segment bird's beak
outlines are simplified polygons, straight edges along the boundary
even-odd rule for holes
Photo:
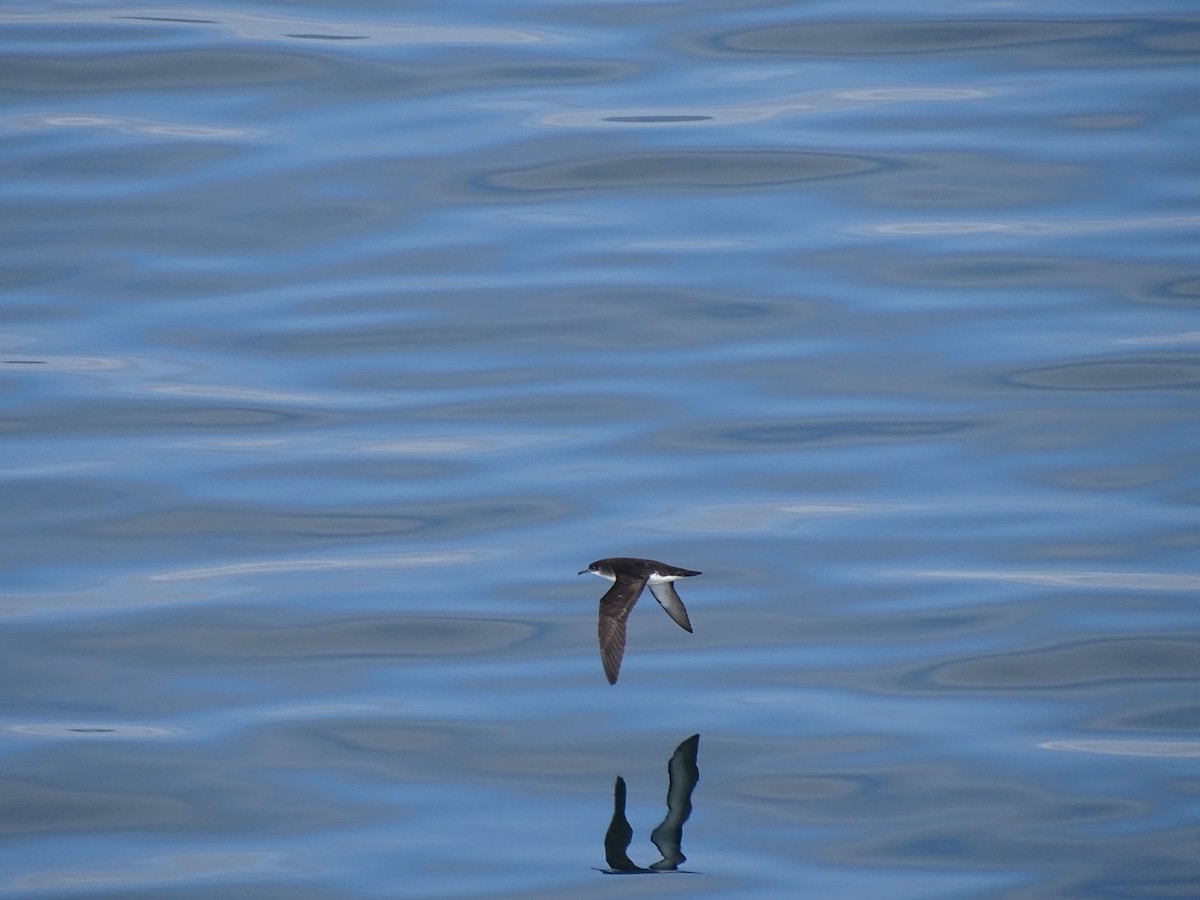
[[[582,570],[578,573],[579,575],[586,574],[588,570],[584,569],[586,570]]]

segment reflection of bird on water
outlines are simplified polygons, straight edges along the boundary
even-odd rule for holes
[[[614,786],[614,809],[612,818],[604,840],[606,861],[611,871],[623,873],[644,873],[650,870],[639,867],[627,856],[627,849],[632,840],[633,830],[625,815],[626,797],[626,785],[624,779],[618,775]]]
[[[669,782],[667,796],[667,812],[663,820],[651,833],[651,840],[663,857],[660,861],[652,864],[650,868],[660,871],[674,871],[686,858],[681,850],[682,826],[689,819],[692,809],[691,795],[700,778],[697,762],[699,734],[685,740],[677,747],[668,764]]]
[[[601,871],[611,874],[650,874],[678,870],[678,865],[686,860],[681,848],[682,828],[692,812],[691,796],[699,779],[697,759],[699,734],[687,738],[677,747],[668,764],[669,783],[667,794],[667,811],[663,821],[651,832],[651,839],[663,858],[648,868],[639,867],[629,858],[627,851],[632,839],[633,831],[626,817],[626,785],[622,776],[617,776],[614,788],[614,804],[613,815],[604,840],[606,862],[610,868]]]
[[[673,585],[678,578],[699,575],[700,572],[671,566],[654,560],[635,558],[610,558],[595,561],[578,574],[591,573],[613,582],[612,587],[601,598],[599,606],[599,642],[604,671],[610,684],[616,683],[625,649],[627,621],[631,611],[647,584],[655,598],[672,619],[682,628],[690,633],[692,629],[687,612]]]

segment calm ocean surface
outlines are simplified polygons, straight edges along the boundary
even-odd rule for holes
[[[16,898],[302,898],[1179,898],[1200,896],[1200,15],[1196,2],[578,2],[121,4],[7,2],[0,11],[0,231],[0,896]],[[681,632],[647,595],[634,611],[620,683],[605,683],[595,640],[599,579],[575,575],[596,557],[647,556],[704,572],[680,587],[696,633]],[[649,867],[670,784],[677,829],[689,746],[698,764],[679,873],[603,874],[617,775],[626,786],[631,862]]]

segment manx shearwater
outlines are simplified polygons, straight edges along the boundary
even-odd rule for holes
[[[687,612],[673,585],[678,578],[696,576],[701,572],[671,566],[658,561],[638,558],[606,558],[594,562],[578,574],[589,572],[613,582],[612,587],[601,597],[599,605],[599,644],[604,670],[609,684],[616,684],[625,648],[627,620],[632,609],[647,585],[660,605],[677,624],[689,633],[693,631]]]

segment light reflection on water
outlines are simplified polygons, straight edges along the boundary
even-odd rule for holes
[[[15,854],[0,878],[2,896],[610,896],[601,867],[619,773],[638,868],[656,823],[671,822],[683,736],[703,733],[703,779],[688,792],[687,877],[636,879],[644,895],[974,897],[1186,896],[1200,893],[1195,816],[1200,738],[1197,527],[1196,217],[1187,209],[1195,143],[1187,141],[1200,23],[1183,3],[1146,8],[1112,0],[1086,18],[1074,7],[964,20],[931,8],[912,21],[866,5],[723,11],[665,6],[481,4],[444,15],[350,4],[323,16],[284,8],[41,7],[0,12],[8,87],[0,160],[12,189],[0,244],[0,428],[2,680],[0,830]],[[704,570],[687,597],[696,634],[638,609],[619,686],[608,688],[596,658],[595,589],[573,576],[588,560],[621,554],[659,558]]]

